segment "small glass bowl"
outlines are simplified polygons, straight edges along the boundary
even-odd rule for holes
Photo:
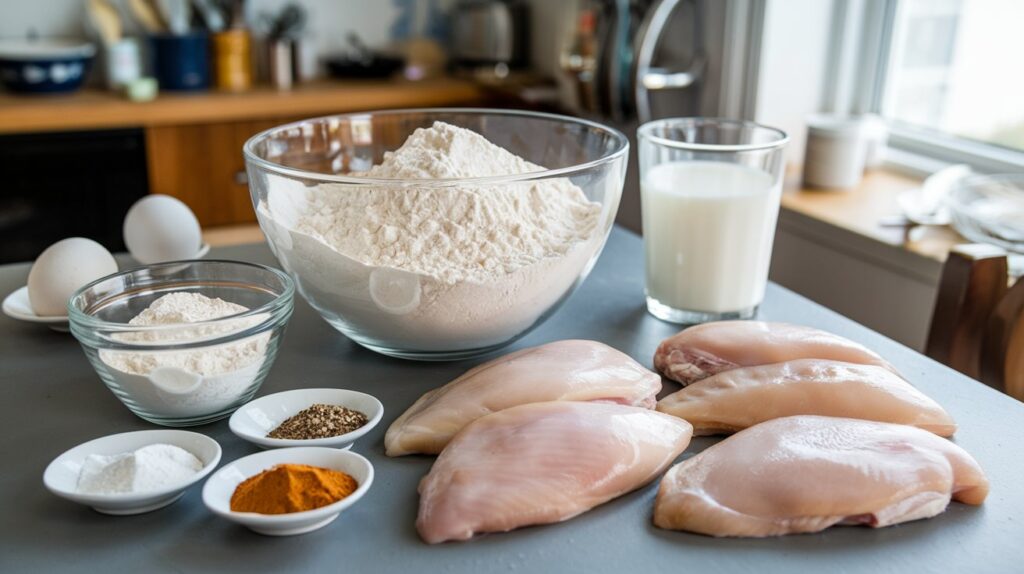
[[[1024,174],[986,174],[969,176],[958,181],[946,198],[954,228],[965,237],[974,242],[993,244],[1016,253],[1024,253]]]
[[[293,309],[294,283],[286,273],[262,265],[231,261],[208,260],[161,263],[123,271],[100,279],[79,289],[68,303],[70,331],[78,339],[96,372],[112,392],[137,416],[159,425],[179,427],[201,425],[223,418],[251,399],[263,382],[275,358],[281,338]],[[128,323],[161,296],[177,292],[197,293],[245,306],[248,311],[207,321],[145,326]]]

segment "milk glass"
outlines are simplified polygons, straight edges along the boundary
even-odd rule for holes
[[[745,121],[710,118],[673,118],[644,123],[638,130],[642,209],[645,256],[647,309],[661,320],[684,324],[753,317],[764,297],[782,188],[783,151],[788,138],[784,131]]]

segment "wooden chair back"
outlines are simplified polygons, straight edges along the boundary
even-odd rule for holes
[[[927,355],[1020,400],[1024,400],[1024,277],[1013,286],[1008,288],[1009,276],[1006,252],[997,247],[979,243],[954,247],[943,268],[925,351]]]

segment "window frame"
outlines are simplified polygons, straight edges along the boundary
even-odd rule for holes
[[[884,106],[885,88],[891,73],[889,66],[894,46],[896,20],[901,0],[835,0],[833,8],[833,35],[829,59],[832,65],[825,89],[826,110],[836,113],[871,113],[880,115]],[[981,172],[1024,172],[1024,151],[978,141],[939,131],[888,121],[890,153],[886,154],[886,163],[894,167],[921,173],[930,173],[947,165],[964,163]]]

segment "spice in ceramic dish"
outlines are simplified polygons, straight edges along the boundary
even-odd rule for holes
[[[295,440],[304,440],[334,437],[349,433],[367,424],[369,419],[364,413],[336,405],[322,404],[318,403],[311,406],[284,421],[267,435],[268,438]]]
[[[134,451],[111,455],[92,454],[86,457],[81,467],[76,488],[78,492],[85,494],[106,494],[150,492],[160,490],[187,482],[204,467],[204,463],[191,453],[174,445],[158,443],[145,446]]]
[[[263,514],[283,514],[311,510],[332,504],[349,496],[357,489],[358,483],[353,477],[343,472],[325,468],[298,464],[280,464],[247,479],[237,486],[230,500],[230,510],[237,512],[251,512]]]

